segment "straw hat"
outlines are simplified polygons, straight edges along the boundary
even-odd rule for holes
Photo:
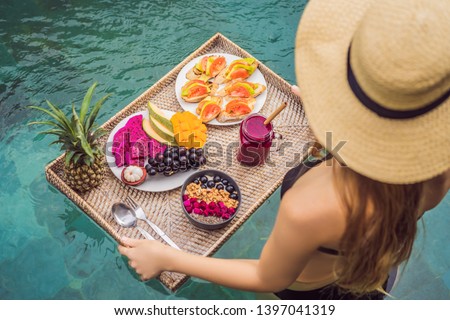
[[[450,1],[435,0],[311,0],[302,16],[296,39],[296,74],[308,120],[319,142],[342,159],[350,168],[372,179],[388,183],[405,184],[427,180],[442,173],[450,167]],[[327,136],[326,132],[331,132],[332,142]]]

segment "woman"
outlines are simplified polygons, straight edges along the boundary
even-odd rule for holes
[[[416,222],[424,212],[437,205],[450,188],[450,41],[443,41],[450,32],[450,3],[437,0],[418,0],[388,1],[362,0],[340,1],[312,0],[303,14],[297,35],[296,54],[296,72],[308,120],[319,142],[333,152],[333,157],[301,165],[287,174],[282,187],[282,198],[274,228],[258,260],[231,260],[201,257],[178,251],[155,241],[125,239],[126,246],[119,246],[119,252],[129,257],[129,263],[143,279],[150,279],[165,270],[179,272],[238,289],[260,292],[275,292],[278,297],[289,299],[382,299],[389,271],[409,257],[416,232]],[[325,139],[330,131],[335,145]]]

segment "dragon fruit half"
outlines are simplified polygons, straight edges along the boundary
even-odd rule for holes
[[[133,165],[144,166],[145,157],[154,157],[157,153],[162,152],[166,149],[166,146],[161,144],[153,138],[151,138],[143,131],[142,127],[143,115],[136,115],[128,120],[124,127],[123,127],[114,135],[113,140],[112,152],[114,156],[117,167]]]

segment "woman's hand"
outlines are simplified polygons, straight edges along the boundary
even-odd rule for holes
[[[118,249],[120,253],[129,259],[129,264],[140,276],[143,281],[148,280],[157,276],[163,271],[167,269],[171,248],[163,244],[158,241],[123,238],[123,242],[125,246],[119,245]]]

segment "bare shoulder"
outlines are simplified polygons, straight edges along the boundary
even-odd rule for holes
[[[345,215],[341,206],[338,192],[333,182],[333,168],[324,163],[311,169],[294,184],[284,195],[280,205],[279,218],[287,221],[302,229],[306,228],[317,236],[317,240],[323,245],[328,244],[338,243],[345,229]]]

